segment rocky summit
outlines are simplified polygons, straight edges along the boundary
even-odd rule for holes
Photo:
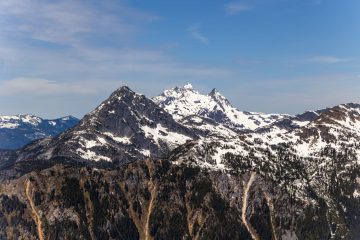
[[[0,151],[0,239],[215,239],[272,239],[276,240],[309,239],[360,239],[360,105],[350,103],[294,115],[258,113],[238,110],[219,92],[215,89],[205,96],[188,85],[164,91],[161,95],[150,99],[125,87],[119,88],[107,99],[70,129],[56,136],[39,139],[20,149]]]

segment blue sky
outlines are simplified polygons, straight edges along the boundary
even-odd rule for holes
[[[360,1],[348,0],[249,0],[240,1],[210,0],[185,1],[145,0],[91,1],[57,0],[53,1],[31,0],[0,1],[0,115],[9,114],[30,113],[50,118],[71,114],[80,117],[94,108],[113,91],[124,84],[135,90],[150,97],[157,95],[167,88],[183,85],[190,82],[201,92],[206,93],[215,87],[227,97],[240,110],[287,113],[298,113],[310,109],[316,109],[348,102],[360,102]]]

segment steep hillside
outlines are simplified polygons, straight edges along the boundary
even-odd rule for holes
[[[183,165],[174,165],[168,160],[146,160],[137,162],[112,170],[105,170],[58,165],[48,169],[27,174],[17,179],[1,184],[0,205],[2,212],[0,219],[1,238],[52,239],[328,239],[333,235],[336,239],[343,235],[347,238],[357,236],[359,223],[356,219],[359,209],[353,207],[360,202],[352,200],[345,205],[351,213],[351,218],[338,217],[332,213],[328,215],[324,201],[316,196],[300,201],[288,194],[285,188],[257,173],[248,171],[235,175],[231,175],[216,171],[209,171]]]

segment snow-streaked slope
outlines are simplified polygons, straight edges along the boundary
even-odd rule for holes
[[[354,146],[354,150],[360,142],[360,105],[349,103],[351,104],[344,104],[318,111],[313,113],[314,118],[308,121],[304,120],[302,121],[294,119],[291,123],[298,126],[291,128],[282,128],[275,124],[267,127],[267,131],[261,131],[246,135],[247,141],[253,141],[260,140],[263,146],[268,145],[287,144],[293,148],[298,156],[307,157],[318,155],[325,147],[330,147],[339,151],[346,146],[349,147]],[[360,160],[360,151],[356,150],[359,158]]]
[[[229,127],[240,129],[254,130],[272,123],[287,116],[288,115],[272,114],[268,114],[240,111],[232,106],[228,100],[215,89],[212,90],[208,95],[204,95],[193,89],[192,84],[188,84],[181,88],[177,87],[165,91],[160,95],[153,98],[153,101],[172,115],[178,121],[184,118],[192,115],[196,115],[209,118],[216,122],[224,124]]]
[[[223,125],[198,116],[191,116],[183,119],[181,123],[195,130],[199,130],[198,134],[203,136],[200,140],[194,141],[186,147],[181,152],[176,154],[177,163],[187,162],[207,168],[218,169],[227,169],[226,162],[229,159],[235,159],[232,163],[242,160],[247,159],[249,165],[255,165],[269,166],[270,168],[275,164],[286,164],[280,161],[290,161],[287,159],[294,159],[302,164],[309,165],[309,168],[315,168],[311,171],[317,171],[315,162],[320,161],[320,167],[324,167],[332,159],[327,156],[330,154],[337,154],[341,156],[348,153],[350,151],[352,155],[347,162],[349,167],[360,163],[360,105],[354,104],[343,104],[341,105],[313,112],[306,112],[297,116],[282,120],[268,126],[260,131],[239,133]]]
[[[214,168],[224,169],[223,158],[228,152],[234,155],[251,156],[267,159],[269,153],[277,155],[273,148],[287,146],[288,150],[295,156],[306,158],[316,157],[322,155],[324,150],[330,147],[340,152],[345,148],[353,148],[358,159],[360,159],[360,105],[354,104],[344,104],[330,108],[314,111],[310,111],[297,115],[270,115],[258,113],[242,112],[233,107],[226,98],[214,89],[207,95],[200,94],[189,84],[181,88],[177,87],[166,91],[152,100],[158,104],[168,112],[173,115],[176,120],[194,131],[202,138],[193,145],[191,152],[198,157],[200,166],[209,161]],[[207,151],[204,156],[199,153]],[[251,131],[237,131],[246,129]]]

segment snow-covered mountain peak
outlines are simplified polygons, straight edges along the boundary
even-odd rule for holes
[[[215,88],[214,87],[208,95],[212,97],[215,97],[221,95],[219,96],[225,97],[223,96],[222,96],[220,92]]]
[[[130,97],[130,98],[138,96],[137,97],[143,96],[143,95],[136,93],[130,89],[130,88],[126,86],[122,86],[112,93],[108,99],[108,101],[115,100],[120,100],[125,99]]]
[[[216,104],[209,96],[203,95],[198,92],[191,87],[191,89],[189,84],[182,87],[177,87],[167,90],[165,90],[162,94],[158,96],[153,98],[153,101],[158,105],[163,108],[172,115],[175,119],[179,120],[187,116],[194,115],[209,109],[213,109]]]
[[[165,90],[164,91],[161,95],[161,96],[166,97],[174,97],[178,98],[191,95],[192,94],[196,95],[201,94],[197,91],[196,91],[190,83],[187,84],[182,87],[179,87],[177,86],[173,88]]]
[[[191,83],[189,83],[183,86],[185,87],[182,88],[187,89],[190,90],[188,89],[193,89],[193,87]]]
[[[277,114],[270,115],[258,113],[244,112],[240,111],[232,106],[229,100],[220,93],[214,88],[207,96],[187,86],[182,88],[176,87],[165,91],[160,95],[153,98],[153,101],[173,116],[175,120],[181,121],[184,118],[193,115],[197,115],[211,119],[218,123],[225,124],[226,126],[238,129],[244,129],[253,130],[259,127],[267,125],[281,118],[281,115],[275,115]]]
[[[4,116],[0,116],[0,128],[4,128],[13,129],[18,127],[23,124],[27,124],[35,126],[39,125],[39,124],[44,120],[39,117],[32,115],[28,114],[25,114],[21,115],[16,115]]]
[[[210,96],[212,100],[213,100],[218,104],[225,110],[227,108],[233,108],[229,100],[225,97],[215,88],[207,95]]]

